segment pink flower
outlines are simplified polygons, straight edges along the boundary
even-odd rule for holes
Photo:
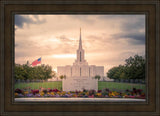
[[[129,98],[135,98],[135,96],[129,96]]]
[[[92,96],[87,96],[90,98],[94,98],[94,95],[90,95]]]
[[[37,90],[31,90],[34,95],[37,93],[39,93],[39,92],[38,88]]]

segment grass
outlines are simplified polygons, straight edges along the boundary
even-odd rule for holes
[[[102,90],[103,88],[107,88],[111,90],[116,89],[121,90],[125,90],[127,89],[132,90],[132,88],[141,89],[145,92],[145,84],[138,84],[126,83],[110,82],[98,82],[98,90]],[[50,89],[57,88],[58,90],[62,90],[62,81],[57,81],[53,82],[37,82],[27,83],[23,83],[15,84],[15,89],[18,88],[22,89],[26,87],[31,87],[31,89],[39,89],[40,87],[47,88],[52,88]]]
[[[56,81],[54,82],[38,82],[24,83],[15,84],[15,89],[18,88],[22,89],[26,87],[31,87],[31,89],[39,89],[40,87],[47,88],[52,88],[50,89],[57,88],[58,90],[62,90],[62,81]]]
[[[122,90],[126,90],[127,89],[132,90],[133,88],[140,89],[142,89],[145,93],[145,86],[146,88],[145,84],[139,84],[125,83],[111,82],[99,82],[98,85],[98,90],[102,90],[103,88],[107,88],[111,90],[115,89]]]

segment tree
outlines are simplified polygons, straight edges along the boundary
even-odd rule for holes
[[[130,78],[133,79],[145,79],[145,60],[142,56],[136,55],[133,57],[131,57],[125,60],[126,64],[125,64],[127,71],[126,75]]]
[[[107,75],[109,78],[116,79],[145,79],[145,60],[142,56],[136,55],[133,57],[129,57],[129,58],[125,60],[125,65],[120,65],[116,67],[111,68],[107,73]]]
[[[19,64],[15,64],[15,79],[20,79],[27,80],[27,79],[31,80],[36,79],[45,80],[49,78],[51,78],[57,74],[53,71],[52,72],[52,68],[51,66],[42,64],[41,66],[30,67],[29,65],[25,64],[21,65]]]
[[[23,74],[24,76],[24,71],[22,66],[18,64],[15,64],[15,72],[14,76],[15,74],[15,79],[18,80],[19,79],[23,80],[24,79]]]
[[[66,75],[60,75],[59,79],[60,77],[61,81],[62,79],[66,79]]]
[[[118,71],[119,73],[119,68],[118,67],[114,67],[112,68],[107,72],[107,76],[112,79],[116,79],[119,78]]]
[[[97,75],[93,78],[100,80],[101,76],[99,75]]]
[[[121,79],[128,79],[128,77],[126,75],[126,67],[122,65],[119,65],[118,70],[119,68],[118,73],[118,78]]]
[[[114,79],[114,76],[113,76],[116,71],[116,67],[112,67],[114,68],[109,69],[107,73],[107,76],[112,79]]]
[[[31,67],[30,68],[27,64],[23,64],[25,65],[22,65],[24,71],[23,78],[24,76],[24,80],[31,79],[32,78]]]
[[[45,80],[53,77],[54,75],[55,77],[55,73],[52,73],[55,71],[52,71],[52,67],[48,65],[44,65],[44,64],[38,67],[39,68],[40,78],[41,79]]]

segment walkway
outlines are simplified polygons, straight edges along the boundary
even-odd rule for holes
[[[144,102],[147,100],[143,99],[139,99],[125,98],[15,98],[15,102],[49,102],[47,101],[56,102]]]

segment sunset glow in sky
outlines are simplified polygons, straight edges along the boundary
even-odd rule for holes
[[[26,64],[27,60],[31,63],[40,57],[42,57],[42,64],[47,64],[51,65],[54,70],[56,70],[57,66],[72,65],[76,58],[76,50],[78,49],[80,32],[80,28],[81,26],[82,40],[82,45],[85,52],[85,58],[90,65],[105,66],[105,73],[111,68],[125,63],[125,59],[136,54],[140,55],[145,56],[145,15],[15,15],[15,63],[22,64]]]

